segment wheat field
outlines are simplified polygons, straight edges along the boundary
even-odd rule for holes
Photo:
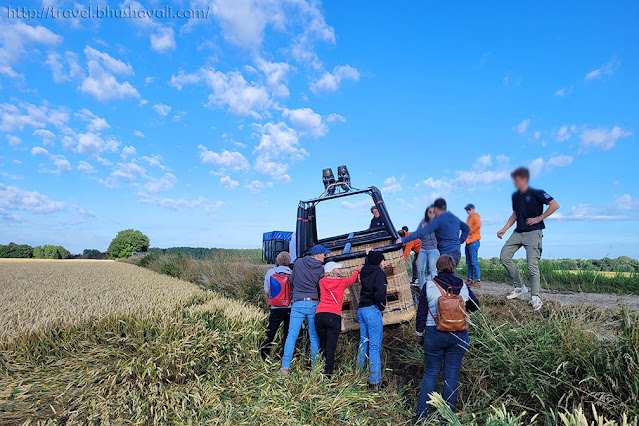
[[[3,259],[0,263],[0,341],[49,331],[62,326],[67,326],[117,316],[133,316],[143,318],[185,303],[196,296],[204,297],[207,292],[188,282],[162,275],[126,263],[98,260],[55,260]]]

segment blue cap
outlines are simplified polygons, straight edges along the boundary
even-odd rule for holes
[[[331,252],[324,247],[324,246],[320,244],[317,244],[312,247],[311,252],[312,255],[326,254],[330,254]]]
[[[470,203],[466,205],[465,210],[475,209],[473,208],[475,208],[474,204],[470,204]]]

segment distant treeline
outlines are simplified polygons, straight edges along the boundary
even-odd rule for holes
[[[182,247],[160,248],[153,247],[148,250],[149,254],[175,256],[179,255],[192,257],[198,259],[210,259],[215,257],[236,258],[248,261],[261,261],[261,249],[234,249],[214,248],[192,247]]]
[[[68,249],[58,245],[47,245],[32,247],[28,245],[24,244],[9,243],[8,245],[0,245],[0,258],[25,258],[48,259],[70,259],[74,258],[85,259],[104,259],[107,253],[103,253],[96,249],[85,249],[82,254],[72,255]]]
[[[559,270],[603,271],[608,272],[635,272],[639,273],[639,260],[625,256],[621,256],[616,258],[590,259],[585,260],[579,259],[542,259],[540,266],[552,267],[552,269]],[[499,258],[496,257],[484,260],[499,267],[500,265]],[[524,265],[526,261],[525,259],[514,259],[518,265]]]

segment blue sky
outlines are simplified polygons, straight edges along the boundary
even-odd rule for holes
[[[562,207],[546,227],[544,256],[592,258],[625,255],[639,257],[639,196],[637,170],[639,119],[639,26],[639,5],[634,2],[508,2],[487,4],[434,2],[318,2],[302,0],[198,0],[171,3],[171,13],[204,11],[201,18],[52,18],[53,14],[78,13],[74,2],[49,0],[27,6],[34,13],[50,13],[29,19],[2,8],[0,28],[0,243],[61,244],[76,253],[85,248],[105,249],[118,230],[135,227],[149,235],[153,246],[259,247],[262,231],[294,229],[297,202],[322,193],[321,169],[347,163],[355,187],[381,187],[395,225],[414,228],[427,205],[437,196],[445,196],[452,211],[464,218],[463,205],[472,201],[484,220],[481,257],[497,256],[502,243],[495,235],[511,213],[509,171],[520,164],[532,168],[532,186],[547,190]],[[321,207],[321,232],[325,235],[366,227],[370,216],[366,198]],[[108,3],[111,10],[162,11],[165,3],[128,1]]]

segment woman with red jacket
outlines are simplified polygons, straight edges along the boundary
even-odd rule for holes
[[[315,326],[320,342],[320,353],[325,355],[326,360],[325,369],[325,373],[329,378],[333,372],[338,338],[341,331],[341,313],[345,289],[352,285],[357,280],[360,270],[354,271],[350,278],[345,278],[340,275],[342,265],[331,261],[324,265],[325,276],[319,281],[320,295],[320,300],[316,310],[315,321]]]

